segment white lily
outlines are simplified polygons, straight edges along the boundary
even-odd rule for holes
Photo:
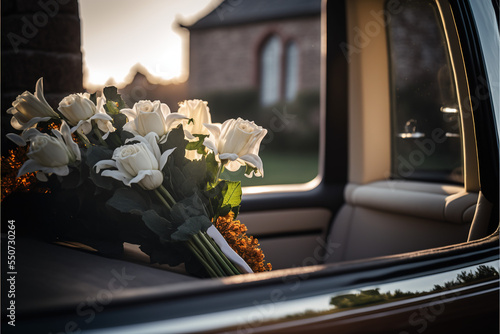
[[[48,180],[46,174],[55,174],[61,176],[69,175],[69,169],[68,165],[78,160],[81,160],[81,153],[78,146],[72,139],[69,126],[63,120],[60,131],[53,129],[52,132],[55,136],[54,138],[33,128],[28,129],[21,135],[11,133],[6,136],[20,146],[26,146],[29,141],[30,145],[27,155],[29,159],[23,164],[18,173],[18,177],[25,174],[37,171],[37,179],[44,181]]]
[[[224,163],[226,168],[231,171],[236,171],[242,166],[247,165],[256,169],[255,176],[263,176],[263,163],[258,154],[261,142],[267,133],[267,130],[259,126],[252,122],[239,118],[237,119],[229,119],[222,124],[203,124],[211,132],[209,137],[205,138],[204,145],[213,151],[216,156]],[[250,178],[253,174],[253,170],[249,175],[245,175]]]
[[[11,122],[12,127],[18,130],[24,130],[28,128],[36,126],[37,123],[47,121],[52,118],[59,118],[59,116],[50,106],[44,98],[43,89],[43,78],[40,78],[36,84],[35,94],[26,91],[17,97],[15,101],[12,103],[13,107],[9,108],[6,112],[12,115]]]
[[[158,134],[151,132],[144,137],[138,136],[127,140],[126,143],[137,141],[138,143],[128,145],[124,145],[115,149],[113,153],[112,160],[103,160],[94,165],[98,174],[101,169],[114,168],[116,170],[106,170],[102,172],[101,176],[111,177],[122,182],[129,187],[134,183],[139,184],[143,189],[150,190],[158,188],[163,182],[163,175],[162,171],[170,155],[175,149],[166,150],[162,155],[158,144]]]

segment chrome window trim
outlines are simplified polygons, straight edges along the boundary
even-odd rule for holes
[[[489,83],[489,90],[493,106],[496,123],[497,137],[500,133],[500,35],[495,14],[495,10],[491,2],[492,1],[486,1],[468,0],[471,7],[482,48],[482,52],[485,62],[487,73],[487,79]]]
[[[454,301],[496,292],[500,290],[498,275],[500,269],[498,260],[491,261],[415,278],[409,278],[398,281],[389,281],[377,284],[371,284],[361,285],[351,289],[339,291],[326,291],[318,295],[289,300],[279,301],[268,303],[254,303],[255,306],[234,309],[148,323],[116,327],[108,329],[104,328],[85,331],[82,333],[93,334],[126,334],[139,333],[148,334],[171,333],[200,333],[208,331],[220,331],[237,333],[269,331],[277,329],[283,329],[326,321],[358,321],[364,318],[372,318],[377,315],[385,316],[389,313],[403,313],[439,305],[443,306]],[[412,289],[416,287],[427,289],[408,297],[382,303],[356,306],[342,311],[335,312],[331,310],[319,309],[314,313],[313,307],[322,304],[330,305],[331,298],[351,294],[357,291],[379,288],[381,292]],[[467,283],[460,286],[452,286],[437,292],[431,292],[435,284],[444,284],[456,278],[462,272],[477,272],[482,265],[496,269],[496,274],[485,280],[474,279]]]

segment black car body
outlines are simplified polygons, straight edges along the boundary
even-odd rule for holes
[[[310,186],[254,188],[243,196],[241,220],[258,236],[265,252],[276,259],[277,269],[267,273],[251,274],[221,279],[199,279],[144,265],[139,258],[112,259],[18,236],[18,272],[16,286],[16,327],[7,326],[9,319],[2,315],[2,327],[6,332],[33,333],[403,333],[499,333],[499,245],[498,224],[499,164],[498,119],[500,104],[498,73],[498,1],[454,0],[423,1],[436,10],[446,45],[458,104],[451,106],[460,117],[464,172],[463,180],[439,179],[439,175],[384,175],[397,148],[394,143],[400,130],[388,119],[398,101],[392,88],[398,70],[391,61],[395,51],[389,47],[391,16],[403,6],[418,6],[422,1],[359,1],[330,1],[323,3],[323,69],[320,176]],[[418,131],[409,129],[404,137],[413,138]]]

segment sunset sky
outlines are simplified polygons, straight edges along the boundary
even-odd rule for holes
[[[183,29],[178,27],[178,23],[188,24],[192,23],[212,10],[222,1],[220,0],[79,0],[80,10],[85,81],[94,85],[102,85],[112,77],[116,83],[122,82],[129,73],[131,67],[138,63],[142,64],[151,74],[164,80],[176,79],[185,80],[187,73],[187,58],[183,59],[188,54],[188,33]]]

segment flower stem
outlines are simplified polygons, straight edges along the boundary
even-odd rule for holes
[[[81,139],[85,146],[91,147],[91,143],[85,134],[81,133],[77,131],[77,134],[80,139]]]
[[[92,127],[94,133],[98,139],[101,145],[107,148],[109,147],[102,137],[102,135],[100,131],[96,125],[95,122]]]
[[[160,185],[158,189],[159,189],[161,193],[167,197],[167,199],[171,201],[172,205],[175,205],[176,203],[175,199],[173,198],[166,188],[162,185]]]
[[[205,231],[203,234],[207,241],[209,241],[215,249],[221,256],[222,259],[227,265],[230,269],[233,275],[234,274],[235,275],[242,274],[240,270],[235,267],[234,265],[227,257],[222,251],[215,241],[209,236],[208,236]]]
[[[158,190],[159,189],[154,189],[154,191],[160,201],[170,210],[173,208],[170,205],[165,199],[162,195]]]
[[[199,236],[195,234],[193,237],[194,242],[199,248],[204,256],[204,257],[210,265],[213,270],[217,273],[218,277],[222,277],[227,276],[224,271],[218,264],[211,253],[209,251],[204,245],[202,241],[200,240]]]
[[[219,167],[218,172],[214,181],[215,181],[215,184],[218,184],[219,182],[220,176],[223,171],[224,167],[224,165],[223,161],[221,161],[221,165]]]
[[[198,249],[197,246],[193,243],[194,242],[190,240],[186,242],[189,248],[190,248],[192,252],[198,259],[202,264],[206,270],[207,270],[211,277],[219,277],[217,274],[205,260],[202,254]]]
[[[221,251],[219,247],[214,247],[214,246],[209,240],[210,237],[205,234],[207,233],[200,232],[198,235],[201,240],[204,244],[204,245],[213,255],[218,262],[218,263],[223,269],[226,275],[226,276],[239,274],[239,272],[235,269],[234,271],[232,267],[227,263],[230,262],[227,258]]]

